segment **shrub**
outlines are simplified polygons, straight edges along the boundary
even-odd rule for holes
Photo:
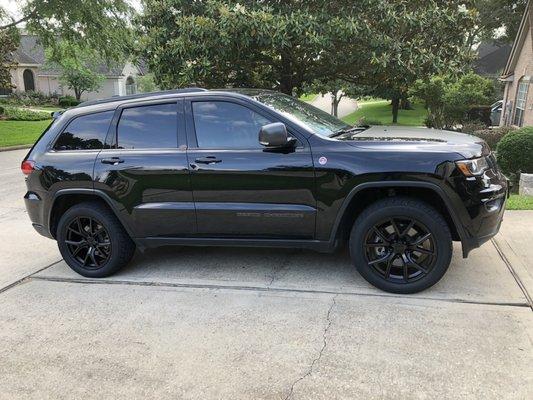
[[[5,108],[4,107],[0,105],[0,115],[3,115],[5,111]]]
[[[9,120],[28,121],[35,121],[46,120],[51,118],[51,113],[47,112],[33,111],[25,109],[13,107],[5,107],[4,111],[5,115],[4,114],[5,119]]]
[[[76,99],[75,97],[71,96],[64,96],[59,98],[58,103],[60,107],[73,107],[79,105],[81,102],[77,100]]]
[[[474,130],[470,132],[465,131],[463,127],[463,132],[471,134],[476,136],[484,140],[488,144],[491,149],[496,150],[498,144],[505,135],[514,130],[515,129],[511,127],[507,127],[503,126],[505,127],[500,127],[492,129],[488,129]]]
[[[363,116],[364,117],[359,118],[356,123],[357,126],[370,125],[382,125],[382,122],[378,120],[375,120],[367,119]]]
[[[505,173],[533,173],[533,127],[525,127],[512,132],[501,139],[497,146],[497,157],[499,164]]]
[[[6,103],[14,105],[29,106],[44,105],[52,102],[51,96],[47,96],[42,93],[33,91],[27,92],[14,92],[10,94],[6,99]]]

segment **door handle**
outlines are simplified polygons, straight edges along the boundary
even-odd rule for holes
[[[101,163],[106,164],[116,165],[124,162],[124,160],[119,158],[120,157],[113,157],[109,158],[105,158],[101,160]]]
[[[217,158],[214,156],[207,156],[205,157],[201,157],[196,159],[195,161],[196,163],[205,164],[218,163],[222,162],[222,160]]]

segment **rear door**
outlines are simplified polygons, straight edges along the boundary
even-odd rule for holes
[[[183,101],[167,100],[130,104],[120,107],[115,113],[113,123],[106,140],[106,147],[99,154],[95,163],[95,189],[105,192],[123,215],[135,237],[186,236],[196,233],[196,223],[194,205],[192,198],[186,151],[183,112]]]
[[[298,146],[287,151],[269,150],[260,145],[258,138],[260,126],[277,121],[273,116],[256,105],[239,99],[212,96],[208,98],[199,96],[186,100],[189,166],[197,216],[198,235],[213,237],[312,239],[315,231],[316,202],[314,196],[314,172],[310,148],[305,138],[298,137]],[[296,132],[290,132],[293,136],[297,136]]]

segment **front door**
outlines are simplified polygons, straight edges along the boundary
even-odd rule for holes
[[[196,234],[196,223],[185,146],[179,146],[180,136],[185,143],[183,111],[183,101],[171,102],[150,102],[145,104],[127,105],[117,110],[106,143],[106,148],[99,153],[95,163],[95,189],[105,192],[123,215],[123,220],[132,222],[130,227],[135,237],[155,237],[190,236]]]
[[[305,138],[298,138],[299,145],[289,151],[271,151],[260,145],[258,135],[260,127],[273,121],[269,115],[254,105],[239,100],[222,98],[206,100],[199,97],[186,102],[186,115],[188,139],[188,158],[197,217],[198,235],[211,237],[262,238],[313,239],[315,230],[316,204],[314,197],[314,174],[312,158],[309,146]]]

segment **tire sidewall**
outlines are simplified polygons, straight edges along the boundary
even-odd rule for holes
[[[451,260],[452,250],[451,235],[445,221],[441,218],[436,218],[422,208],[398,205],[390,206],[391,205],[371,210],[368,214],[359,216],[352,229],[350,239],[350,255],[359,273],[371,284],[385,291],[396,293],[415,293],[426,289],[432,286],[440,280],[447,270]],[[368,265],[365,256],[364,241],[368,230],[381,221],[393,217],[403,217],[414,218],[424,225],[434,237],[434,241],[437,251],[437,259],[431,271],[424,277],[411,283],[402,284],[387,281],[376,271]]]

